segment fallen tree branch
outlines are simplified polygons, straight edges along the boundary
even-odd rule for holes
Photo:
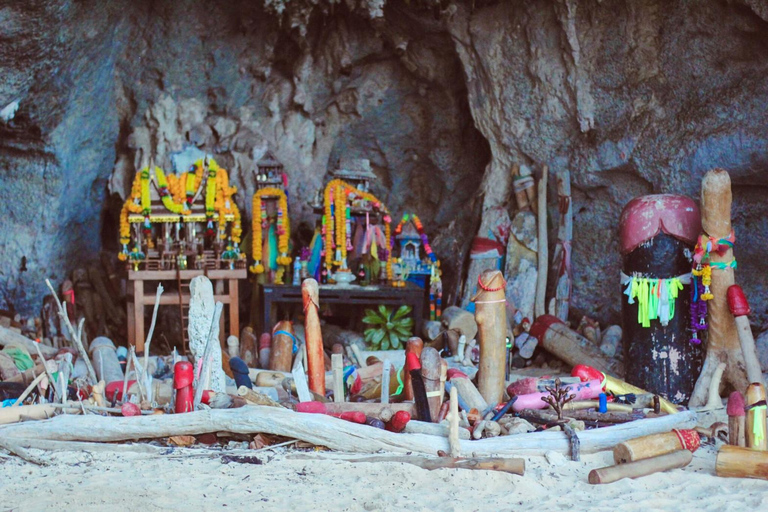
[[[16,442],[5,438],[0,438],[0,447],[28,462],[41,466],[47,466],[48,462],[31,454]]]
[[[124,418],[116,417],[61,415],[49,420],[0,426],[0,436],[14,438],[109,442],[219,432],[229,432],[241,434],[267,433],[297,439],[336,450],[365,453],[374,453],[379,451],[420,453],[434,455],[440,450],[449,452],[448,438],[417,434],[397,434],[319,414],[303,414],[284,409],[260,406],[250,406],[237,409],[210,410],[172,415],[156,415]],[[674,428],[690,428],[696,425],[696,412],[687,411],[683,413],[638,421],[603,429],[590,430],[580,434],[581,453],[591,453],[611,448],[620,442],[637,437],[668,431]],[[540,455],[551,450],[566,454],[570,454],[570,444],[563,431],[498,437],[477,441],[460,441],[462,452],[478,456],[507,455]]]

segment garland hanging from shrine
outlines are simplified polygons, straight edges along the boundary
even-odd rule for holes
[[[253,239],[252,244],[252,249],[254,264],[250,267],[251,273],[260,274],[265,272],[267,266],[262,262],[263,250],[263,229],[269,226],[267,215],[266,206],[262,198],[270,196],[278,198],[277,224],[278,246],[279,255],[277,259],[277,264],[282,267],[290,265],[292,258],[288,253],[290,237],[290,223],[288,213],[287,196],[283,190],[272,187],[268,187],[259,190],[253,195],[252,224]],[[278,270],[279,274],[274,278],[281,281],[285,270],[283,268]]]
[[[351,236],[351,210],[347,200],[357,198],[371,202],[374,209],[381,211],[383,215],[382,219],[385,225],[385,239],[388,246],[383,250],[386,261],[386,268],[387,280],[392,281],[393,277],[391,249],[391,218],[388,211],[381,201],[372,194],[359,190],[341,179],[334,179],[326,185],[324,192],[324,213],[322,221],[322,235],[324,239],[324,256],[326,268],[330,271],[334,265],[343,270],[347,270],[347,251],[352,249]]]
[[[441,318],[442,296],[442,286],[440,264],[432,249],[420,218],[415,214],[411,214],[405,213],[396,227],[394,232],[394,236],[390,242],[390,246],[394,247],[396,237],[401,234],[404,226],[409,221],[413,222],[422,242],[423,247],[432,264],[430,270],[430,280],[429,284],[430,296],[430,320],[437,320]]]
[[[218,212],[218,230],[221,240],[229,237],[233,245],[232,251],[238,255],[242,232],[240,212],[232,197],[238,188],[229,185],[227,171],[221,167],[211,158],[208,162],[208,171],[205,197],[207,228],[209,236],[215,234],[213,227],[214,214]],[[174,173],[166,174],[164,170],[155,166],[154,172],[159,195],[165,208],[172,213],[179,215],[190,215],[193,201],[205,174],[205,163],[201,158],[188,171],[178,176]],[[123,250],[117,256],[122,261],[127,261],[131,255],[128,248],[130,241],[130,214],[140,214],[144,216],[142,227],[149,248],[153,248],[153,241],[151,237],[151,213],[150,170],[148,166],[136,173],[130,194],[122,207],[120,217],[120,242]],[[226,233],[227,215],[232,215],[233,219],[230,234]]]

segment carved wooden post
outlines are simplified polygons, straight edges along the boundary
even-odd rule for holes
[[[478,339],[480,347],[480,359],[478,381],[478,388],[485,401],[491,406],[499,403],[503,400],[505,370],[506,332],[507,326],[505,301],[505,281],[500,271],[490,270],[482,273],[478,280],[478,293],[473,299],[476,305],[475,319],[478,325]]]
[[[570,173],[567,169],[557,173],[558,212],[559,216],[559,224],[556,244],[553,257],[552,267],[555,278],[553,282],[554,288],[550,294],[554,303],[554,308],[550,313],[564,321],[568,320],[572,281],[571,256],[571,243],[573,235],[573,217],[571,195]]]
[[[700,346],[691,342],[691,266],[690,255],[701,228],[698,209],[694,201],[686,196],[663,194],[639,197],[632,200],[623,209],[620,220],[620,245],[622,257],[621,295],[623,324],[626,341],[623,345],[627,382],[681,404],[688,400],[693,390],[693,384],[701,367],[702,351]]]
[[[305,316],[305,333],[307,352],[307,362],[309,378],[309,389],[321,396],[325,396],[325,376],[323,343],[318,311],[319,301],[319,293],[317,281],[309,277],[301,285]]]
[[[745,390],[749,384],[745,370],[745,363],[734,318],[729,309],[727,298],[727,290],[734,282],[734,268],[731,263],[735,261],[732,248],[727,244],[719,244],[719,240],[728,240],[732,236],[731,215],[732,198],[730,177],[724,169],[715,169],[708,172],[703,178],[701,191],[702,239],[705,245],[711,242],[718,244],[717,250],[713,250],[708,254],[712,267],[710,291],[713,297],[708,302],[708,325],[707,350],[702,370],[689,402],[689,407],[700,407],[706,402],[710,382],[719,363],[724,361],[727,365],[724,376],[724,383],[728,383],[738,390]]]
[[[275,327],[272,338],[272,346],[270,356],[270,369],[283,372],[290,372],[292,368],[293,350],[295,339],[291,322],[286,321],[280,321]]]

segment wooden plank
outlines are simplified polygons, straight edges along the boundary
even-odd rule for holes
[[[205,275],[212,281],[223,279],[247,279],[247,269],[212,269],[207,271],[201,270],[183,270],[179,271],[180,277],[182,281],[191,279],[198,276]],[[140,270],[138,271],[128,270],[128,277],[129,281],[154,281],[171,280],[175,281],[177,278],[177,274],[176,270],[160,270],[154,271]]]

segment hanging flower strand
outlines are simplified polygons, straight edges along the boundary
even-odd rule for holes
[[[284,191],[277,188],[269,187],[258,191],[253,195],[252,233],[253,231],[252,249],[254,264],[250,267],[251,273],[260,274],[265,272],[266,267],[262,261],[263,241],[263,228],[267,221],[266,210],[263,197],[275,196],[278,198],[278,224],[277,228],[278,238],[278,250],[280,254],[277,258],[277,264],[281,266],[291,265],[292,257],[288,255],[290,236],[290,224],[288,213],[287,197]]]

